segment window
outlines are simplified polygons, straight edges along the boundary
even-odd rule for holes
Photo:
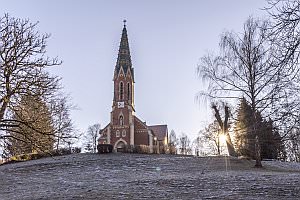
[[[116,137],[120,137],[120,131],[118,129],[116,132]]]
[[[131,99],[130,94],[130,83],[127,83],[127,89],[128,99]]]
[[[123,100],[123,94],[124,90],[123,86],[123,82],[120,82],[120,100]]]
[[[124,120],[123,115],[120,115],[119,120],[120,127],[121,126],[125,125],[124,124]]]
[[[126,135],[126,130],[123,130],[122,133],[122,137],[125,137]]]

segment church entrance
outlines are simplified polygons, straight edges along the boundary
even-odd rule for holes
[[[125,148],[125,143],[123,141],[119,141],[116,146],[116,151],[119,152],[124,152]]]

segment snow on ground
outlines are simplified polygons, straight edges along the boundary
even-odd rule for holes
[[[262,161],[263,165],[271,167],[275,167],[279,169],[283,169],[287,171],[289,170],[292,171],[300,171],[300,163],[292,162],[283,162],[275,160],[271,160],[273,161]]]
[[[37,160],[0,166],[0,200],[22,199],[26,200],[41,199],[300,199],[300,168],[299,163],[283,163],[276,161],[269,161],[263,162],[264,168],[260,169],[254,168],[254,161],[225,157],[197,157],[173,155],[159,155],[119,154],[78,154]]]

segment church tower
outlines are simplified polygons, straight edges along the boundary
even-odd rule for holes
[[[111,143],[120,143],[120,145],[127,144],[134,145],[134,82],[134,71],[132,65],[129,47],[126,25],[126,20],[124,20],[124,26],[122,32],[117,61],[115,66],[113,79],[114,83],[114,92],[112,109],[111,116],[111,123],[112,127],[111,134]]]
[[[168,144],[167,139],[167,125],[162,125],[148,126],[146,123],[135,116],[134,97],[134,71],[131,59],[126,26],[126,20],[123,20],[124,24],[116,64],[114,69],[113,82],[114,86],[113,95],[112,110],[110,114],[110,122],[100,132],[100,137],[98,141],[99,145],[104,145],[108,144],[112,145],[114,151],[124,151],[130,147],[133,152],[133,148],[140,147],[152,154],[154,143],[155,143],[157,148],[161,143],[163,146]]]

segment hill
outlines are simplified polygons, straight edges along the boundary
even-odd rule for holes
[[[260,169],[253,168],[253,161],[227,157],[199,157],[172,155],[159,155],[119,154],[76,154],[5,165],[0,166],[0,200],[23,199],[29,200],[36,199],[300,199],[300,167],[299,163],[284,163],[276,161],[263,162],[264,168]]]

